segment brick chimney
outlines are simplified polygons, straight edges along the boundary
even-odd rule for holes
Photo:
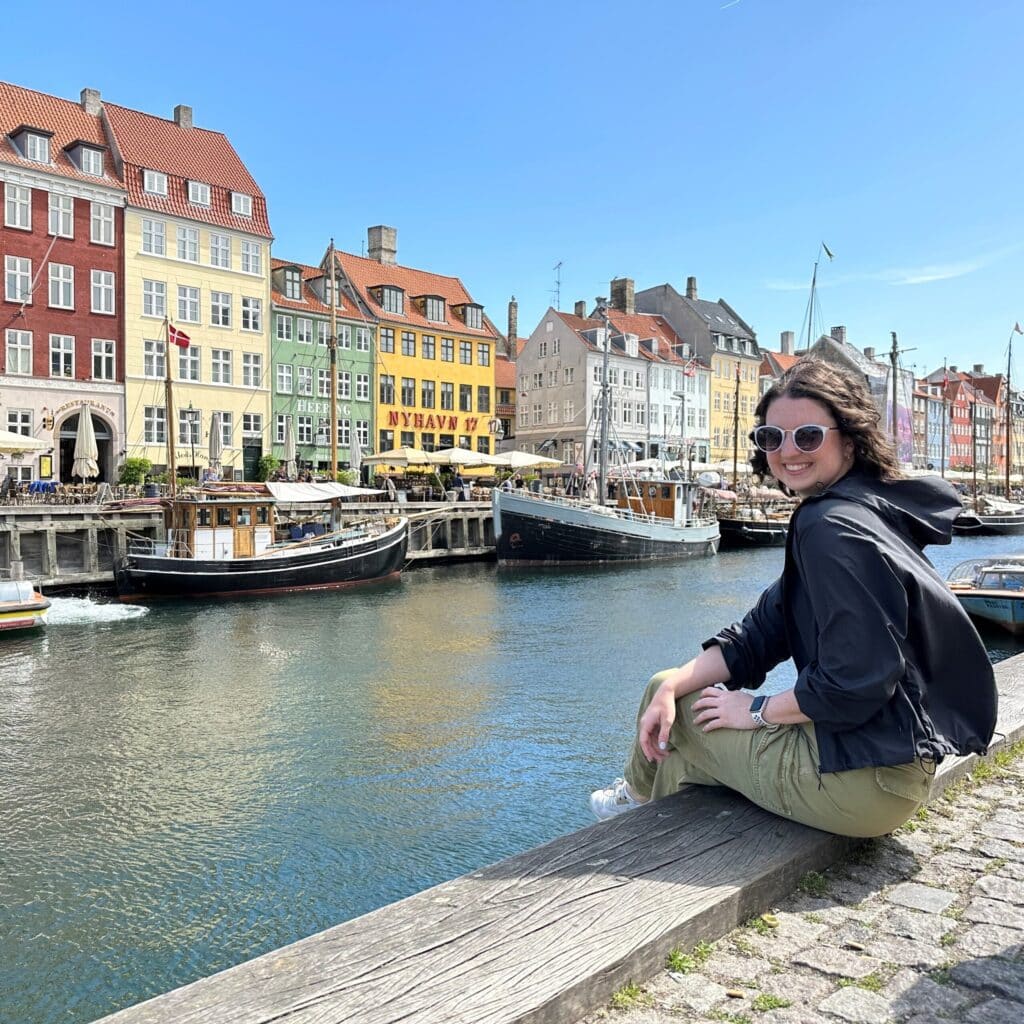
[[[577,300],[574,305],[574,313],[577,317],[586,319],[587,315],[587,309],[585,300]]]
[[[191,129],[193,126],[193,111],[191,106],[180,104],[174,107],[174,120],[177,125],[184,129]]]
[[[698,300],[697,280],[695,276],[690,276],[687,278],[686,291],[686,298],[692,300]]]
[[[379,225],[368,228],[368,257],[376,262],[393,265],[397,263],[397,229],[383,225]]]
[[[99,91],[91,88],[86,88],[81,91],[80,99],[82,107],[86,113],[92,116],[97,116],[100,114],[102,107],[101,95]]]
[[[788,356],[793,356],[795,352],[795,337],[793,331],[784,331],[780,333],[781,354]]]
[[[958,373],[958,367],[955,365],[949,365],[948,369],[950,373]]]
[[[518,304],[513,294],[508,304],[508,319],[507,334],[508,354],[510,359],[514,360],[516,355],[518,324]]]
[[[610,300],[612,308],[627,314],[635,314],[635,289],[634,280],[629,278],[615,278],[610,283]]]
[[[831,328],[830,333],[831,338],[841,343],[846,343],[847,330],[845,326],[836,326]]]
[[[974,364],[972,372],[976,375],[983,376],[985,373],[983,364]]]
[[[874,347],[865,347],[863,350],[865,357],[869,360],[874,362],[876,351]]]

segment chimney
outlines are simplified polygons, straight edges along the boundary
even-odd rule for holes
[[[866,358],[871,361],[875,360],[875,347],[865,347],[863,351]]]
[[[580,318],[587,318],[587,313],[586,304],[585,300],[577,300],[574,305],[574,314]]]
[[[958,373],[958,367],[955,365],[949,365],[948,369],[950,373]]]
[[[101,95],[99,91],[94,89],[86,88],[81,91],[80,98],[82,107],[87,114],[93,116],[99,116],[102,106]]]
[[[697,280],[695,276],[691,276],[687,278],[686,291],[686,298],[692,300],[697,300],[698,296],[697,285]]]
[[[174,107],[174,120],[177,125],[184,129],[191,129],[193,126],[193,114],[192,107],[184,104],[180,104]]]
[[[615,278],[610,283],[610,299],[612,308],[627,314],[635,314],[635,289],[634,280],[629,278]]]
[[[508,304],[508,319],[507,334],[508,354],[510,359],[514,360],[516,357],[518,322],[518,304],[513,294]]]
[[[793,356],[795,351],[795,337],[793,331],[784,331],[780,333],[781,354],[788,356]]]
[[[983,364],[973,364],[973,374],[983,376],[985,373]]]
[[[368,228],[368,258],[377,262],[392,265],[397,264],[397,229],[383,225],[379,225]]]
[[[846,337],[847,331],[845,326],[836,326],[831,328],[830,335],[833,339],[841,343],[845,344],[847,339]]]

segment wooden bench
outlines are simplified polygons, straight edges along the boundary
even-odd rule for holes
[[[691,788],[673,797],[569,835],[103,1019],[105,1024],[222,1024],[321,1024],[509,1024],[567,1024],[604,1002],[626,981],[645,979],[662,967],[669,950],[715,939],[792,892],[803,874],[835,863],[855,842],[784,821],[725,791]],[[1002,701],[996,748],[1024,736],[1024,654],[996,666]],[[970,770],[973,758],[946,762],[936,779],[937,791]]]

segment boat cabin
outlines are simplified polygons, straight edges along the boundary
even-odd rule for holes
[[[1024,566],[1015,565],[1011,566],[999,565],[989,567],[981,571],[975,589],[984,590],[1015,591],[1024,591]]]
[[[275,516],[273,499],[252,495],[226,497],[219,494],[174,500],[166,515],[168,554],[174,557],[207,560],[222,560],[251,557],[261,554],[275,543]]]
[[[618,508],[668,520],[679,526],[686,525],[693,517],[693,485],[680,480],[625,480],[619,482],[616,489],[616,504]]]

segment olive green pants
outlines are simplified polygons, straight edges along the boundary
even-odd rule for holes
[[[685,784],[729,787],[774,814],[832,833],[856,837],[882,836],[906,822],[929,796],[932,774],[917,762],[893,767],[860,769],[819,775],[816,740],[813,725],[782,725],[752,730],[719,729],[706,733],[693,722],[692,704],[699,698],[699,691],[677,700],[677,718],[670,735],[667,758],[659,763],[648,761],[636,741],[625,771],[625,778],[636,795],[656,799],[672,794]],[[661,672],[650,681],[638,714],[638,721],[666,674]]]

